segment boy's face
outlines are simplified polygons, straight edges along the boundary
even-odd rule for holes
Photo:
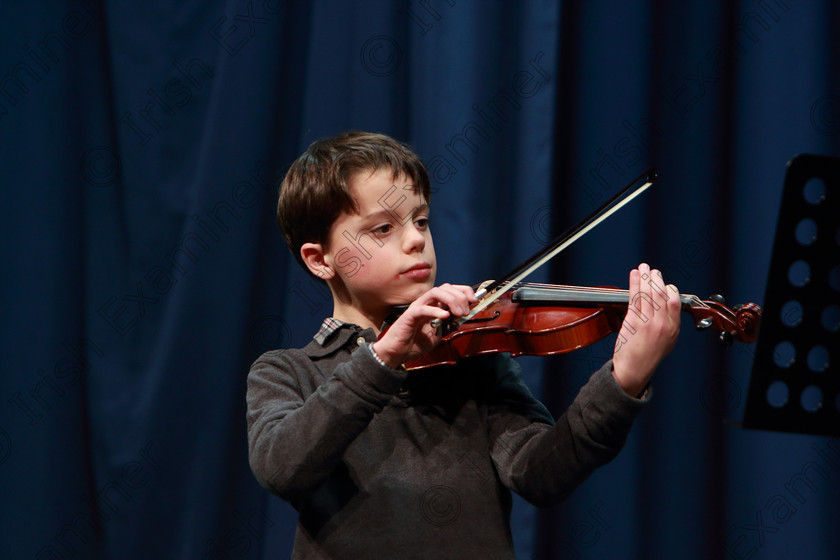
[[[342,213],[334,223],[330,232],[325,256],[344,286],[353,306],[372,311],[388,307],[409,303],[433,287],[436,273],[436,259],[428,223],[429,207],[419,188],[415,188],[412,180],[404,175],[394,175],[390,169],[382,169],[372,172],[367,170],[356,173],[350,180],[351,191],[360,212],[352,214]]]

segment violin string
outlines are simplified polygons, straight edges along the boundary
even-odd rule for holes
[[[530,283],[524,282],[517,285],[520,287],[532,287],[565,293],[574,294],[578,294],[585,296],[596,294],[626,296],[629,298],[629,290],[616,288],[602,287],[586,287],[537,283]],[[681,294],[681,303],[709,309],[708,305],[695,295],[689,294]]]
[[[568,294],[578,294],[583,297],[595,295],[627,296],[629,300],[629,290],[625,289],[604,287],[586,287],[530,282],[520,282],[513,287],[537,288]],[[695,295],[689,294],[681,294],[681,303],[709,309],[708,305]]]

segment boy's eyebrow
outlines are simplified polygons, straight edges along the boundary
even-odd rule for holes
[[[423,203],[416,206],[412,211],[407,214],[402,214],[397,212],[397,208],[391,209],[383,209],[372,212],[362,217],[366,221],[370,221],[387,218],[393,218],[400,217],[404,218],[418,214],[420,212],[427,211],[431,208],[428,203]]]

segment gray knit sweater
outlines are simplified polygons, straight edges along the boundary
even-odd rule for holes
[[[458,365],[409,374],[378,364],[368,346],[376,339],[372,330],[358,331],[343,325],[323,346],[314,340],[302,349],[268,351],[253,364],[248,379],[248,430],[251,467],[259,483],[297,508],[299,516],[293,559],[357,559],[414,558],[502,560],[514,557],[509,522],[512,490],[538,506],[559,502],[597,468],[614,458],[623,445],[632,422],[647,401],[628,397],[613,379],[609,362],[593,375],[566,412],[555,422],[520,380],[517,364],[506,355],[489,355],[461,361]]]

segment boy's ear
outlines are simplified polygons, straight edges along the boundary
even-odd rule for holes
[[[324,249],[321,243],[311,243],[307,242],[302,245],[300,251],[301,257],[303,261],[312,274],[324,280],[328,280],[334,277],[335,273],[331,266],[326,262]]]

